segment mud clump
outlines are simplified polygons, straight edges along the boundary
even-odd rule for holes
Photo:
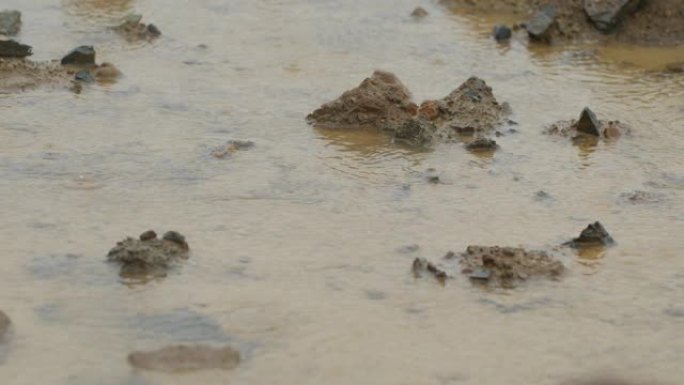
[[[577,120],[561,121],[555,123],[549,126],[545,132],[549,134],[563,136],[581,140],[581,139],[591,137],[599,139],[605,139],[612,140],[620,138],[623,134],[627,134],[632,130],[629,126],[618,121],[607,121],[599,120],[591,109],[585,107]]]
[[[0,311],[0,342],[2,341],[9,330],[11,323],[11,321],[9,317],[1,310]]]
[[[142,18],[142,15],[135,14],[127,17],[122,24],[113,28],[114,31],[122,36],[127,40],[132,42],[135,41],[153,40],[161,36],[161,31],[153,24],[145,24],[141,22]]]
[[[129,354],[127,359],[130,365],[136,368],[156,371],[173,372],[204,370],[216,369],[227,370],[234,369],[239,365],[241,357],[238,351],[229,346],[226,346],[218,348],[200,345],[174,345],[151,351],[135,351]]]
[[[413,262],[411,268],[414,278],[421,278],[424,273],[428,273],[435,277],[443,285],[448,277],[446,272],[424,258],[416,258]]]
[[[394,74],[378,70],[369,78],[364,79],[358,87],[345,92],[337,99],[322,106],[307,116],[307,121],[317,127],[338,129],[343,128],[376,128],[383,127],[389,124],[398,124],[409,119],[415,114],[416,106],[411,100],[411,96],[408,90]]]
[[[600,222],[597,221],[591,224],[590,224],[583,230],[578,237],[566,243],[567,246],[578,248],[596,246],[611,246],[615,244],[615,241]]]
[[[613,42],[654,45],[676,45],[684,43],[684,25],[681,21],[684,17],[684,3],[680,0],[477,0],[440,0],[440,3],[457,12],[464,9],[485,14],[494,12],[518,14],[532,40],[553,43],[596,41],[603,43]],[[549,6],[555,8],[555,14],[551,15]]]
[[[530,251],[520,248],[504,247],[468,246],[465,252],[460,254],[460,263],[462,267],[462,273],[468,276],[472,280],[505,288],[512,288],[521,282],[536,277],[555,279],[562,275],[565,269],[562,263],[543,251]]]
[[[162,238],[158,240],[156,232],[149,230],[140,235],[139,239],[128,237],[120,242],[108,252],[106,261],[121,264],[120,276],[124,277],[141,278],[151,276],[165,276],[168,269],[181,261],[189,258],[189,247],[184,236],[174,231],[166,232]]]
[[[0,11],[0,35],[13,36],[17,34],[20,30],[22,22],[21,21],[21,13],[16,10],[7,10],[3,11]]]

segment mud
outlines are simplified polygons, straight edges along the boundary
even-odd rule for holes
[[[562,136],[580,140],[588,136],[608,140],[614,140],[619,138],[626,134],[631,133],[632,128],[628,125],[619,121],[609,121],[597,119],[594,113],[590,109],[585,108],[578,119],[559,121],[547,127],[545,132],[548,134]]]
[[[9,317],[1,310],[0,311],[0,342],[3,340],[9,329],[11,324],[11,321]]]
[[[240,353],[236,350],[229,346],[218,348],[200,345],[174,345],[151,351],[134,351],[128,355],[128,363],[135,368],[157,371],[172,372],[204,370],[215,369],[228,370],[236,368],[240,362]]]
[[[556,9],[555,22],[550,27],[548,33],[548,42],[555,43],[562,43],[586,41],[598,41],[604,43],[616,42],[649,45],[676,45],[684,42],[684,25],[681,21],[684,17],[684,2],[677,0],[653,0],[645,1],[643,7],[637,10],[626,8],[627,14],[618,14],[617,25],[610,24],[605,27],[599,26],[588,17],[584,5],[585,0],[440,0],[440,3],[457,12],[465,10],[483,13],[510,13],[518,15],[520,24],[524,24],[534,19],[534,15],[546,5],[551,5]],[[610,30],[608,34],[603,31]]]
[[[536,277],[555,279],[562,275],[565,269],[563,264],[545,251],[531,251],[520,248],[506,247],[468,246],[465,252],[458,255],[462,268],[461,272],[473,280],[487,284],[507,288],[512,288],[525,281]]]
[[[127,17],[120,25],[113,28],[115,32],[122,36],[128,41],[132,42],[139,41],[152,40],[161,36],[161,31],[153,24],[146,24],[141,22],[142,18],[142,15],[135,14]]]
[[[124,277],[139,278],[165,276],[168,269],[181,261],[189,258],[189,247],[184,236],[174,231],[166,232],[162,238],[158,240],[156,232],[149,230],[140,235],[139,240],[129,237],[117,243],[115,247],[110,250],[107,256],[107,261],[117,263],[121,265],[120,275]]]
[[[433,276],[443,285],[448,277],[448,275],[446,272],[424,258],[416,258],[413,262],[412,267],[412,271],[414,278],[421,278],[423,274],[428,273]]]
[[[348,129],[369,128],[388,133],[395,140],[413,145],[427,146],[436,142],[452,142],[461,135],[486,134],[503,124],[510,111],[508,104],[500,104],[493,95],[492,90],[482,79],[471,77],[448,95],[440,100],[429,100],[422,103],[419,108],[414,103],[408,90],[394,74],[376,70],[372,77],[366,79],[356,88],[345,92],[337,99],[322,106],[307,117],[308,122],[318,128],[331,129]]]
[[[42,86],[47,86],[66,87],[70,85],[72,77],[69,71],[57,62],[35,62],[23,59],[4,59],[0,58],[0,93],[9,93],[22,91]]]

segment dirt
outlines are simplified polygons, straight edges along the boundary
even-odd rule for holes
[[[130,365],[136,368],[158,371],[173,372],[218,369],[228,370],[236,368],[239,364],[240,360],[240,353],[231,347],[227,346],[218,348],[200,345],[174,345],[151,351],[134,351],[128,355],[128,361]]]
[[[123,277],[138,278],[165,276],[168,269],[179,262],[189,258],[189,247],[184,236],[174,231],[167,232],[160,240],[152,229],[140,234],[139,239],[129,237],[117,243],[115,247],[110,250],[107,256],[107,261],[117,263],[121,265],[120,275]]]
[[[511,288],[516,286],[521,282],[537,277],[555,279],[562,275],[565,269],[562,263],[544,251],[531,251],[520,248],[506,247],[468,246],[465,252],[452,258],[460,257],[459,263],[462,267],[462,273],[468,276],[471,280],[480,282],[489,285],[493,285],[505,288]]]
[[[161,36],[161,31],[153,24],[146,24],[141,22],[143,16],[135,14],[127,17],[122,24],[113,28],[113,30],[122,36],[128,41],[132,42],[139,41],[147,41],[155,39]]]
[[[362,128],[378,130],[391,135],[395,140],[414,145],[426,146],[438,142],[453,142],[460,135],[484,134],[489,133],[502,124],[510,113],[510,107],[506,104],[500,104],[495,98],[490,87],[481,79],[472,77],[442,99],[424,101],[419,108],[412,100],[410,92],[394,74],[377,70],[370,78],[366,78],[358,87],[345,92],[337,99],[322,106],[306,117],[308,122],[318,128],[329,129],[357,129]]]
[[[66,87],[71,84],[72,76],[68,70],[55,61],[45,62],[35,62],[24,59],[0,59],[0,93],[8,93],[17,92],[42,86],[59,86]]]
[[[11,324],[11,320],[10,319],[4,312],[0,310],[0,341],[2,341],[7,333]]]
[[[551,43],[564,43],[586,41],[613,42],[628,43],[646,45],[676,45],[684,43],[684,3],[680,0],[651,0],[645,1],[642,7],[630,14],[624,16],[621,23],[610,33],[606,34],[598,29],[589,19],[584,9],[584,0],[440,0],[441,3],[457,12],[464,9],[484,13],[512,13],[520,16],[520,23],[527,23],[544,5],[551,4],[557,9],[556,21],[549,31]]]

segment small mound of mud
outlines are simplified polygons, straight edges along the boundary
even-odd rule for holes
[[[0,311],[0,341],[2,341],[7,333],[11,324],[11,321],[9,317],[1,310]]]
[[[158,371],[171,372],[204,370],[215,369],[229,370],[236,368],[239,364],[241,357],[238,351],[229,346],[218,348],[200,345],[174,345],[151,351],[134,351],[128,355],[128,361],[130,365],[136,368]]]
[[[114,31],[124,37],[126,40],[131,42],[138,41],[152,40],[161,36],[161,31],[153,24],[145,24],[141,22],[143,15],[135,14],[127,17],[122,24],[113,28]]]
[[[460,263],[463,268],[461,272],[473,280],[506,288],[515,287],[518,283],[534,277],[543,277],[556,280],[564,271],[564,265],[544,251],[530,251],[520,248],[504,247],[468,246],[465,252],[460,254]]]
[[[307,121],[317,127],[322,128],[357,128],[361,127],[380,128],[392,123],[397,124],[409,119],[415,114],[416,106],[411,100],[411,96],[408,90],[394,74],[378,70],[369,78],[364,79],[358,87],[345,92],[337,99],[322,106],[307,116]]]
[[[452,129],[460,134],[472,134],[482,132],[488,132],[502,124],[505,118],[510,112],[507,106],[499,103],[494,96],[492,90],[485,81],[477,77],[471,77],[448,95],[440,100],[430,100],[423,102],[418,110],[418,116],[439,125],[443,125]]]
[[[62,86],[68,86],[71,81],[71,77],[68,71],[57,62],[35,62],[23,59],[4,59],[0,58],[0,93],[8,93],[21,91],[45,85]]]
[[[121,264],[120,276],[127,277],[165,276],[168,269],[178,262],[189,258],[189,247],[184,236],[174,231],[169,231],[159,240],[155,231],[149,230],[140,235],[139,240],[129,237],[117,243],[115,247],[110,250],[107,256],[107,261]]]
[[[614,140],[620,138],[622,135],[630,133],[631,127],[618,121],[610,121],[598,120],[594,112],[587,107],[581,113],[578,120],[560,121],[553,124],[546,129],[546,134],[556,135],[578,139],[592,137],[601,139]]]

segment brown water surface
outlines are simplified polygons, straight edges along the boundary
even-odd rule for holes
[[[658,49],[583,47],[535,49],[518,40],[501,47],[487,36],[493,19],[455,15],[428,3],[429,17],[417,22],[407,15],[419,3],[403,0],[388,2],[312,0],[203,0],[187,1],[5,0],[2,7],[22,10],[24,23],[19,39],[34,46],[35,60],[57,58],[76,45],[95,44],[99,60],[115,63],[126,76],[114,84],[85,86],[80,95],[53,88],[0,96],[0,306],[13,320],[12,336],[0,363],[1,384],[462,384],[466,385],[553,384],[595,373],[617,373],[630,378],[678,384],[684,376],[684,239],[684,76],[658,73],[665,61],[684,60],[684,48]],[[502,148],[492,156],[477,157],[456,144],[419,152],[398,146],[375,134],[317,131],[305,124],[306,113],[357,84],[377,68],[395,72],[419,100],[444,96],[473,74],[485,78],[499,100],[511,103],[518,132],[496,139]],[[559,282],[538,281],[507,292],[484,291],[459,277],[443,287],[428,279],[414,280],[409,269],[414,256],[437,259],[448,250],[462,251],[469,244],[543,247],[565,242],[594,220],[601,220],[619,244],[603,253],[563,258],[570,272]],[[193,252],[189,262],[166,278],[143,285],[126,285],[104,261],[108,249],[127,234],[135,236],[151,227],[161,232],[172,228],[186,235]],[[245,357],[237,370],[175,375],[133,371],[124,360],[128,352],[184,343],[233,344]],[[619,119],[633,126],[633,135],[587,147],[542,134],[545,124],[576,117],[584,106],[591,106],[602,119]],[[163,31],[163,37],[152,43],[130,44],[106,29],[128,12],[139,12]],[[254,140],[255,147],[219,160],[209,153],[231,139]],[[656,202],[635,203],[622,196],[639,189],[661,196]],[[426,183],[424,172],[435,167],[442,184]],[[549,193],[550,199],[534,199],[539,189]],[[401,252],[402,247],[416,244],[418,250]]]

